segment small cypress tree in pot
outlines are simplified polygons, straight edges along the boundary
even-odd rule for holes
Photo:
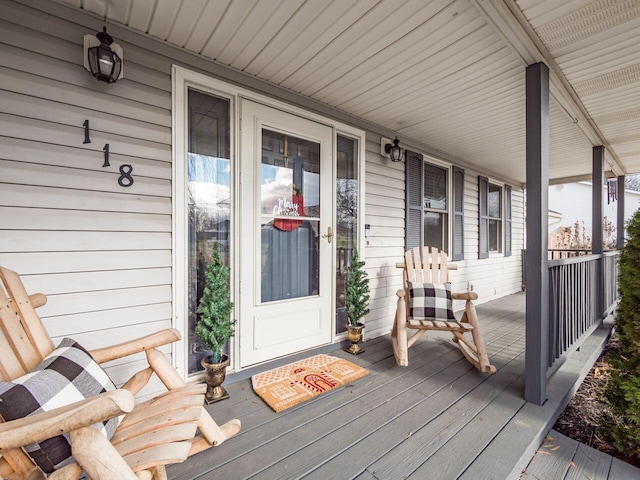
[[[604,433],[610,435],[616,448],[621,454],[626,455],[636,461],[640,461],[640,210],[637,210],[627,225],[627,241],[622,251],[619,262],[619,285],[620,301],[617,309],[616,328],[616,336],[619,342],[619,350],[609,356],[612,369],[605,392],[614,416],[605,418],[603,428]]]
[[[347,326],[349,339],[351,342],[351,346],[344,350],[354,355],[357,355],[365,351],[359,346],[362,336],[362,331],[364,325],[361,321],[370,311],[368,304],[370,298],[369,289],[369,282],[368,275],[364,269],[365,261],[360,260],[357,249],[355,247],[347,269],[347,278],[345,294],[345,305],[348,322]]]
[[[222,350],[229,340],[234,334],[235,320],[231,320],[231,313],[234,305],[230,300],[229,280],[230,270],[223,262],[219,252],[219,244],[215,242],[211,260],[206,263],[204,275],[205,279],[204,291],[199,301],[197,311],[199,315],[195,330],[195,334],[202,344],[204,348],[211,351],[211,355],[204,358],[201,362],[206,371],[205,379],[208,385],[207,393],[205,397],[207,404],[227,398],[229,395],[221,385],[224,380],[229,360],[228,355],[222,354]]]

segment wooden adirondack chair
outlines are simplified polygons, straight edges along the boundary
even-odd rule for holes
[[[3,423],[0,417],[0,479],[24,479],[33,480],[46,477],[21,447],[69,432],[74,463],[65,466],[48,475],[53,479],[78,479],[84,469],[92,479],[166,479],[165,465],[184,461],[188,456],[225,441],[240,430],[240,420],[232,420],[219,427],[203,407],[206,384],[186,384],[156,347],[174,342],[180,338],[176,329],[168,329],[149,336],[89,352],[97,363],[102,363],[145,351],[149,366],[135,375],[120,388],[55,410]],[[13,271],[0,267],[0,381],[10,381],[30,371],[54,350],[54,346],[35,310],[46,303],[46,297],[41,294],[28,295],[18,275]],[[169,391],[148,401],[135,405],[133,396],[143,388],[155,372]],[[122,414],[126,414],[111,440],[88,426]]]
[[[467,359],[480,371],[492,374],[496,372],[495,367],[490,364],[481,335],[478,319],[472,300],[476,300],[478,296],[475,292],[452,293],[452,300],[466,300],[465,310],[460,321],[427,320],[410,318],[409,282],[442,284],[449,281],[448,270],[457,270],[457,265],[447,263],[447,254],[435,248],[425,246],[421,249],[417,247],[405,253],[405,262],[396,264],[397,269],[402,267],[404,288],[397,292],[398,299],[395,320],[391,333],[392,344],[397,364],[401,366],[408,366],[408,349],[425,333],[430,330],[452,332],[453,340]],[[408,330],[418,330],[413,336],[408,337]],[[470,332],[471,338],[464,335]]]

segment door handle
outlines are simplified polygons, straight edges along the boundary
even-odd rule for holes
[[[332,238],[334,235],[332,231],[332,227],[330,226],[329,225],[327,234],[323,234],[322,236],[323,238],[327,238],[328,242],[328,243],[332,243]]]

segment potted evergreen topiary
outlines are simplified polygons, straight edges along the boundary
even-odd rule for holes
[[[362,338],[362,331],[364,324],[360,322],[370,311],[368,304],[370,298],[369,291],[369,282],[368,275],[364,269],[365,261],[359,259],[357,248],[354,247],[353,253],[347,269],[347,278],[345,296],[345,306],[347,318],[348,337],[352,345],[344,351],[356,355],[365,352],[359,345]]]
[[[231,320],[231,312],[233,308],[233,304],[230,300],[229,282],[230,270],[222,261],[219,251],[219,245],[216,241],[213,250],[211,260],[206,262],[204,288],[197,310],[199,315],[195,330],[195,334],[205,349],[211,351],[211,355],[202,359],[201,363],[206,372],[205,379],[208,386],[205,400],[208,404],[230,397],[221,385],[225,378],[229,359],[228,355],[222,353],[222,350],[234,333],[235,320]]]

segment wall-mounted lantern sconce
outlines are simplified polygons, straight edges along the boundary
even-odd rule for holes
[[[388,156],[393,162],[397,162],[401,161],[404,151],[399,145],[399,141],[397,137],[392,141],[383,137],[381,139],[381,154],[384,156]]]
[[[95,36],[88,34],[84,36],[84,66],[97,80],[109,83],[114,83],[119,79],[123,77],[123,49],[117,44],[113,43],[113,38],[106,31],[106,27],[103,27],[103,31],[96,34]]]

